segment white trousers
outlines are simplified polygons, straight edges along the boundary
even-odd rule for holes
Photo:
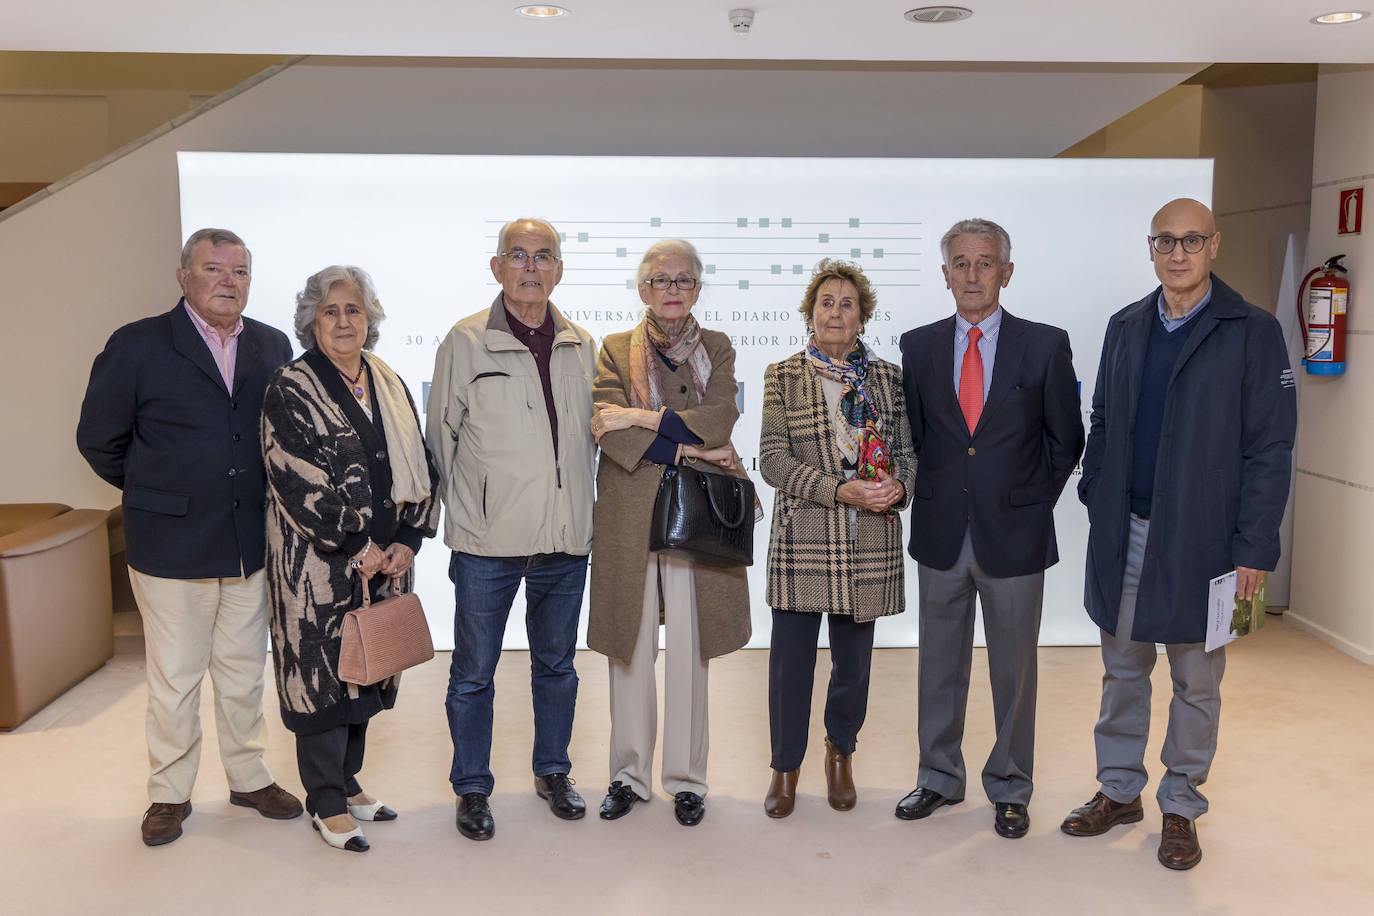
[[[181,803],[189,800],[198,770],[201,746],[200,688],[208,670],[214,690],[216,722],[221,756],[230,790],[251,793],[274,782],[263,760],[266,727],[262,709],[263,678],[267,643],[267,611],[264,570],[247,577],[183,580],[154,577],[129,568],[130,580],[142,617],[145,638],[148,698],[146,729],[150,768],[148,791],[151,802]]]
[[[610,778],[631,787],[641,799],[649,799],[652,789],[651,774],[657,729],[656,663],[661,593],[666,639],[664,726],[661,784],[666,793],[692,792],[705,797],[708,750],[708,667],[701,656],[692,562],[667,553],[650,555],[646,570],[642,617],[630,665],[611,658],[609,663],[611,720]]]

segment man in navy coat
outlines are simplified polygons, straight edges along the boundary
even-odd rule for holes
[[[1079,492],[1090,519],[1085,595],[1086,609],[1101,629],[1104,672],[1101,714],[1095,731],[1099,792],[1064,821],[1061,830],[1073,836],[1093,836],[1144,818],[1140,795],[1147,782],[1144,758],[1149,729],[1150,681],[1158,642],[1166,646],[1174,689],[1161,759],[1166,768],[1156,795],[1164,818],[1158,860],[1169,869],[1189,869],[1202,858],[1194,822],[1208,807],[1200,790],[1215,755],[1225,650],[1204,651],[1209,581],[1235,570],[1240,597],[1251,598],[1280,558],[1279,528],[1287,503],[1296,420],[1296,390],[1279,324],[1272,315],[1248,303],[1210,272],[1221,241],[1210,209],[1195,200],[1181,199],[1166,204],[1153,218],[1148,248],[1161,286],[1109,319],[1099,368]]]
[[[184,296],[171,311],[118,328],[94,361],[77,431],[77,446],[95,473],[121,491],[129,573],[144,624],[148,694],[149,806],[140,828],[148,846],[169,844],[181,835],[202,748],[198,696],[207,671],[214,687],[220,753],[229,783],[231,802],[280,820],[301,814],[300,801],[276,785],[263,760],[265,725],[261,705],[267,636],[265,577],[265,480],[258,427],[265,387],[272,372],[291,358],[291,346],[282,332],[243,316],[251,279],[251,256],[238,235],[221,229],[201,229],[186,241],[176,275]]]

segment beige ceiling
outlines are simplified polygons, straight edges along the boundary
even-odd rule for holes
[[[236,0],[230,4],[171,4],[163,0],[66,0],[60,3],[26,4],[22,15],[8,15],[0,39],[9,50],[556,58],[828,60],[1167,62],[1374,62],[1374,20],[1341,26],[1313,26],[1307,20],[1342,4],[1340,0],[961,0],[976,13],[966,22],[919,26],[905,21],[901,13],[921,0],[562,0],[573,13],[555,21],[530,21],[514,15],[515,0],[342,0],[295,2]],[[756,7],[754,30],[745,37],[731,32],[726,12],[735,5]]]

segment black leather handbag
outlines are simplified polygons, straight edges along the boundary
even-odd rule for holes
[[[669,550],[682,551],[701,564],[726,567],[749,566],[753,564],[753,532],[755,521],[755,489],[752,481],[723,474],[702,472],[690,467],[669,465],[664,467],[654,506],[649,541],[650,551]]]

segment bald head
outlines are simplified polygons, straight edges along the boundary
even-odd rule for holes
[[[1156,213],[1151,223],[1149,250],[1155,272],[1163,287],[1170,314],[1184,314],[1191,305],[1199,301],[1209,288],[1212,266],[1218,252],[1221,236],[1217,230],[1214,215],[1206,205],[1194,199],[1180,198],[1169,202]]]
[[[1151,222],[1151,235],[1166,233],[1180,235],[1192,232],[1203,235],[1210,235],[1216,231],[1215,219],[1211,210],[1201,202],[1190,198],[1180,198],[1171,201],[1163,206],[1155,215]],[[1184,225],[1188,227],[1185,232],[1175,232],[1166,227]]]

